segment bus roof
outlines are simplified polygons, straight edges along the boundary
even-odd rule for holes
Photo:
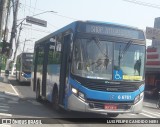
[[[68,29],[72,29],[74,33],[75,31],[75,29],[78,23],[87,23],[101,25],[111,25],[116,26],[123,27],[131,29],[139,30],[141,30],[137,28],[132,26],[129,26],[121,24],[113,23],[109,22],[95,21],[87,20],[89,21],[75,21],[71,23],[64,27],[63,27],[60,29],[44,37],[37,41],[36,42],[35,44],[40,43],[44,41],[46,41],[53,37],[54,36],[59,33],[61,33],[68,30]]]
[[[89,21],[85,21],[91,23],[96,23],[109,25],[120,26],[133,29],[137,29],[139,28],[135,27],[123,24],[116,23],[110,22],[101,21],[97,21],[87,20]]]

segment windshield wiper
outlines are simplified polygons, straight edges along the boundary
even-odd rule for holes
[[[118,64],[120,70],[120,62],[123,57],[123,56],[128,50],[130,46],[133,42],[131,39],[129,42],[128,40],[128,42],[122,51],[121,50],[121,44],[120,46],[119,51]]]
[[[100,59],[102,58],[99,59],[95,62],[91,63],[91,65],[95,64],[96,62],[98,64],[97,67],[101,65],[103,63],[104,63],[105,67],[106,65],[106,70],[108,65],[108,64],[110,60],[108,54],[108,47],[107,49],[107,53],[104,53],[101,48],[101,44],[100,43],[99,38],[95,37],[93,37],[89,40],[92,41],[93,39],[98,48],[105,58],[106,59]],[[102,60],[104,60],[104,62],[100,62]]]
[[[123,50],[120,54],[121,59],[123,56],[128,50],[130,46],[130,45],[134,42],[130,40],[126,45]]]

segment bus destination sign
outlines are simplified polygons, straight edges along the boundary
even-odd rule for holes
[[[144,40],[144,35],[142,31],[131,29],[123,27],[110,26],[108,25],[109,26],[103,25],[86,25],[86,32],[89,33],[102,34],[104,35],[115,36],[127,38],[137,39],[141,39]]]

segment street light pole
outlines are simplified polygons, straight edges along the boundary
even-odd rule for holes
[[[13,59],[14,63],[12,67],[12,74],[13,76],[13,72],[14,66],[16,62],[16,57],[17,51],[19,44],[19,39],[21,32],[23,23],[26,19],[28,17],[24,18],[23,18],[21,22],[17,25],[16,26],[17,29],[20,25],[19,35],[18,33],[18,35],[16,45]],[[45,11],[31,16],[32,17],[46,13],[50,12],[54,13],[58,13],[57,12],[51,11]],[[23,50],[24,52],[24,49]]]
[[[17,22],[18,8],[19,4],[19,0],[16,0],[16,2],[13,0],[12,0],[13,8],[13,21],[11,34],[10,41],[9,41],[11,45],[12,48],[13,40],[15,38],[17,31],[16,29],[17,27],[16,28]],[[15,3],[16,3],[16,4],[15,5]]]
[[[24,52],[25,47],[25,43],[28,41],[32,41],[30,40],[25,39],[23,47],[23,51],[21,52]],[[34,39],[33,37],[32,39]]]
[[[13,59],[14,64],[13,64],[11,73],[13,76],[14,71],[14,67],[16,62],[16,58],[17,50],[19,46],[19,40],[22,28],[22,23],[21,23],[18,36],[16,45]]]
[[[42,14],[50,12],[53,13],[58,13],[54,11],[46,11],[36,14],[32,15],[31,17],[37,16]],[[20,22],[22,22],[27,18],[23,18],[18,20],[17,21],[23,20]],[[20,26],[20,23],[19,24]],[[18,26],[18,25],[17,24],[17,26]]]
[[[23,51],[21,52],[24,52],[25,44],[27,40],[25,39],[23,47]]]

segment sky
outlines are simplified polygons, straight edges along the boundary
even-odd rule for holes
[[[29,51],[32,52],[33,50],[34,42],[39,39],[72,22],[78,20],[92,20],[99,21],[110,22],[127,25],[139,28],[144,30],[145,32],[146,27],[153,27],[154,25],[154,20],[156,17],[160,17],[160,0],[137,0],[139,2],[145,3],[149,3],[153,5],[155,5],[159,8],[148,7],[137,4],[135,4],[128,1],[135,1],[135,0],[20,0],[20,4],[18,14],[18,22],[22,21],[20,19],[47,11],[54,11],[58,13],[54,13],[48,12],[34,17],[47,21],[47,27],[43,27],[34,25],[23,25],[23,29],[21,33],[20,40],[20,47],[17,53],[21,53],[23,48],[24,40],[31,40],[26,42],[25,51]],[[148,41],[147,39],[147,45],[151,44],[150,43],[149,39]]]

